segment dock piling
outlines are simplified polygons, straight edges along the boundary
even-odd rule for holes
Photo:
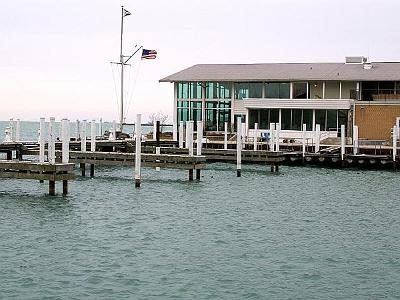
[[[40,163],[44,163],[45,159],[45,118],[40,118],[39,133],[39,161]]]
[[[95,152],[96,150],[96,122],[97,121],[93,120],[91,122],[91,144],[90,142],[91,148],[91,152]]]
[[[80,163],[80,168],[82,177],[85,177],[86,173],[85,170],[86,172],[86,167],[85,163]]]
[[[197,140],[196,155],[199,156],[202,154],[202,148],[203,130],[203,125],[202,121],[198,121],[197,124]],[[200,171],[199,169],[198,171]]]
[[[15,134],[15,140],[16,142],[20,142],[21,138],[20,140],[20,134],[21,128],[20,119],[17,119],[16,123]]]
[[[135,129],[136,133],[136,139],[135,168],[134,174],[135,182],[135,188],[139,188],[141,184],[141,114],[137,114],[136,121]]]
[[[241,177],[241,161],[242,143],[242,128],[241,117],[237,117],[237,177]]]
[[[66,119],[62,119],[61,123],[62,139],[62,163],[68,163],[69,161],[69,143],[70,139],[69,130],[69,120]]]
[[[253,141],[254,147],[253,147],[256,152],[257,148],[257,144],[258,128],[258,123],[255,123],[254,126],[254,134]]]
[[[193,145],[193,125],[194,125],[193,121],[188,121],[187,124],[187,145],[189,152],[189,156],[193,156],[194,152]]]
[[[182,121],[180,121],[179,126],[179,148],[182,149],[184,148],[184,122]]]
[[[317,153],[320,151],[320,141],[321,137],[320,128],[320,124],[316,124],[315,127],[315,147],[314,152]]]
[[[341,160],[343,164],[344,160],[345,150],[346,143],[345,126],[346,125],[341,125]]]
[[[303,162],[304,164],[304,160],[306,152],[306,135],[307,131],[306,124],[303,124],[302,127],[302,154]]]
[[[81,134],[81,151],[86,151],[86,133],[87,121],[85,120],[84,119],[82,123]]]
[[[63,195],[67,195],[68,193],[68,180],[63,180]]]
[[[55,181],[49,180],[49,194],[50,196],[54,196],[55,194]]]
[[[228,138],[227,139],[228,135],[228,122],[225,122],[224,125],[224,150],[227,150],[228,148],[227,144]]]
[[[359,132],[358,127],[359,126],[355,125],[353,127],[353,154],[356,155],[358,154],[359,142]]]
[[[392,154],[393,164],[393,169],[396,169],[397,166],[396,165],[397,147],[397,141],[398,131],[399,129],[396,124],[393,128],[393,134],[392,132],[393,140],[392,142],[393,146]]]
[[[48,160],[50,164],[55,164],[55,118],[53,117],[50,118],[49,127],[49,132],[48,151]]]

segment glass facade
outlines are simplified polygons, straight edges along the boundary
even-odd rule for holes
[[[255,110],[251,109],[249,111],[249,127],[250,129],[254,129],[254,124],[258,122],[258,128],[261,129],[269,129],[270,123],[279,123],[279,109],[259,109]]]
[[[225,82],[207,82],[206,85],[206,90],[205,88],[206,93],[205,98],[208,99],[230,99],[231,97],[231,83]]]
[[[290,97],[290,83],[288,82],[269,82],[265,83],[265,98],[284,99],[289,99]]]
[[[202,87],[201,83],[197,82],[179,82],[178,85],[178,96],[177,94],[178,99],[202,99]]]
[[[227,122],[229,127],[231,123],[231,101],[206,101],[206,109],[205,113],[206,117],[205,124],[205,130],[210,131],[224,131],[224,123]]]
[[[261,82],[245,82],[241,83],[235,83],[234,85],[235,95],[235,99],[254,98],[262,98],[263,94],[263,83]]]
[[[293,85],[293,99],[307,99],[308,97],[308,83],[306,82],[294,82]]]

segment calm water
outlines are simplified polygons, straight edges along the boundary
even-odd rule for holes
[[[218,163],[209,165],[200,182],[188,183],[185,171],[144,169],[142,187],[135,190],[132,178],[133,170],[128,168],[96,168],[96,178],[78,178],[70,183],[70,196],[46,197],[47,185],[34,181],[0,180],[0,299],[354,299],[400,299],[400,180],[399,173],[387,171],[362,171],[298,167],[282,167],[279,175],[269,173],[264,166],[244,165],[243,178],[235,178],[235,165]],[[61,187],[57,183],[57,192],[61,193]]]

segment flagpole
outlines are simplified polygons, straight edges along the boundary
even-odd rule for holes
[[[123,47],[123,26],[124,10],[124,6],[122,6],[121,9],[121,31],[120,48],[120,52],[121,72],[121,94],[120,101],[121,99],[120,108],[120,129],[122,133],[123,127],[123,122],[124,116],[123,118],[124,111],[123,113],[124,105],[124,66]]]

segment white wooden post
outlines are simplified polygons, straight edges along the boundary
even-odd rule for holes
[[[69,120],[65,119],[62,119],[61,124],[61,128],[62,132],[61,136],[62,140],[62,163],[68,163],[69,161],[69,143],[70,139],[69,128]]]
[[[157,128],[157,118],[154,118],[153,123],[153,140],[156,140]]]
[[[177,121],[174,117],[173,120],[174,118],[173,123],[173,140],[176,141],[178,137],[177,130],[178,132],[177,127],[178,127],[177,125]]]
[[[95,120],[92,120],[91,125],[91,152],[95,152],[96,150],[96,124]]]
[[[185,148],[188,149],[189,149],[189,124],[190,121],[186,121],[185,132]]]
[[[179,148],[182,149],[184,148],[184,122],[182,121],[180,121],[179,128]]]
[[[277,124],[273,123],[270,123],[270,133],[269,146],[269,150],[271,151],[275,151],[275,125]]]
[[[102,118],[100,118],[99,123],[99,135],[101,138],[102,140],[103,132],[103,122]]]
[[[40,163],[44,163],[45,159],[45,118],[40,118],[39,133],[39,161]]]
[[[254,141],[253,139],[254,147],[255,152],[257,149],[257,144],[258,128],[258,123],[255,123],[254,126]]]
[[[49,131],[48,150],[48,159],[50,164],[55,164],[55,118],[53,117],[50,118],[49,127]]]
[[[278,123],[276,125],[276,132],[275,137],[276,145],[275,147],[277,152],[280,151],[280,135],[281,125],[282,124]]]
[[[397,161],[396,160],[397,152],[397,137],[399,128],[395,125],[393,128],[393,152],[392,150],[393,154],[393,162]]]
[[[160,155],[160,147],[156,147],[155,155],[156,153],[156,155]],[[156,171],[160,171],[160,167],[156,167]],[[159,161],[158,159],[157,161]]]
[[[400,117],[396,117],[396,125],[398,130],[397,131],[397,139],[399,139],[400,137],[400,129],[399,131],[400,125]]]
[[[81,138],[80,133],[81,133],[80,122],[79,120],[76,120],[76,140],[79,140]]]
[[[12,117],[9,122],[9,126],[10,130],[9,128],[10,133],[11,141],[15,141],[14,134],[14,121]]]
[[[15,138],[16,142],[19,142],[21,140],[20,137],[20,129],[21,131],[20,123],[20,119],[17,119],[16,124],[16,131]]]
[[[135,171],[134,175],[135,179],[135,187],[140,187],[141,181],[141,134],[141,114],[137,114],[136,121],[135,132],[136,130],[136,136],[135,165]]]
[[[341,125],[341,158],[342,162],[344,160],[345,150],[346,141],[345,132],[345,125]]]
[[[245,148],[247,137],[247,131],[246,122],[242,123],[241,135],[242,137],[242,149],[246,149]]]
[[[320,128],[320,124],[316,124],[315,127],[316,131],[315,129],[315,153],[318,153],[320,150],[320,141],[321,137]]]
[[[202,148],[203,130],[203,125],[202,121],[198,121],[197,124],[197,140],[196,155],[199,156],[202,154]]]
[[[113,140],[116,140],[117,139],[116,132],[116,122],[114,119],[113,123],[112,132],[113,136]]]
[[[227,143],[228,145],[227,141],[228,143],[228,122],[225,122],[224,125],[224,150],[227,150],[228,148]]]
[[[86,133],[87,125],[87,121],[85,120],[83,120],[81,128],[81,151],[86,151],[86,141],[87,137]]]
[[[306,136],[307,130],[306,126],[308,125],[304,124],[303,123],[302,130],[302,155],[304,159],[306,152]]]
[[[9,126],[5,128],[5,138],[4,142],[12,142],[11,133],[11,129]]]
[[[241,117],[237,117],[237,157],[237,177],[241,177],[241,161],[242,143],[242,128]]]
[[[353,127],[353,154],[356,155],[358,154],[359,144],[359,132],[358,127],[359,126],[355,125]]]
[[[187,126],[187,134],[188,138],[187,141],[189,153],[189,156],[193,156],[194,152],[193,145],[193,121],[188,121]]]

